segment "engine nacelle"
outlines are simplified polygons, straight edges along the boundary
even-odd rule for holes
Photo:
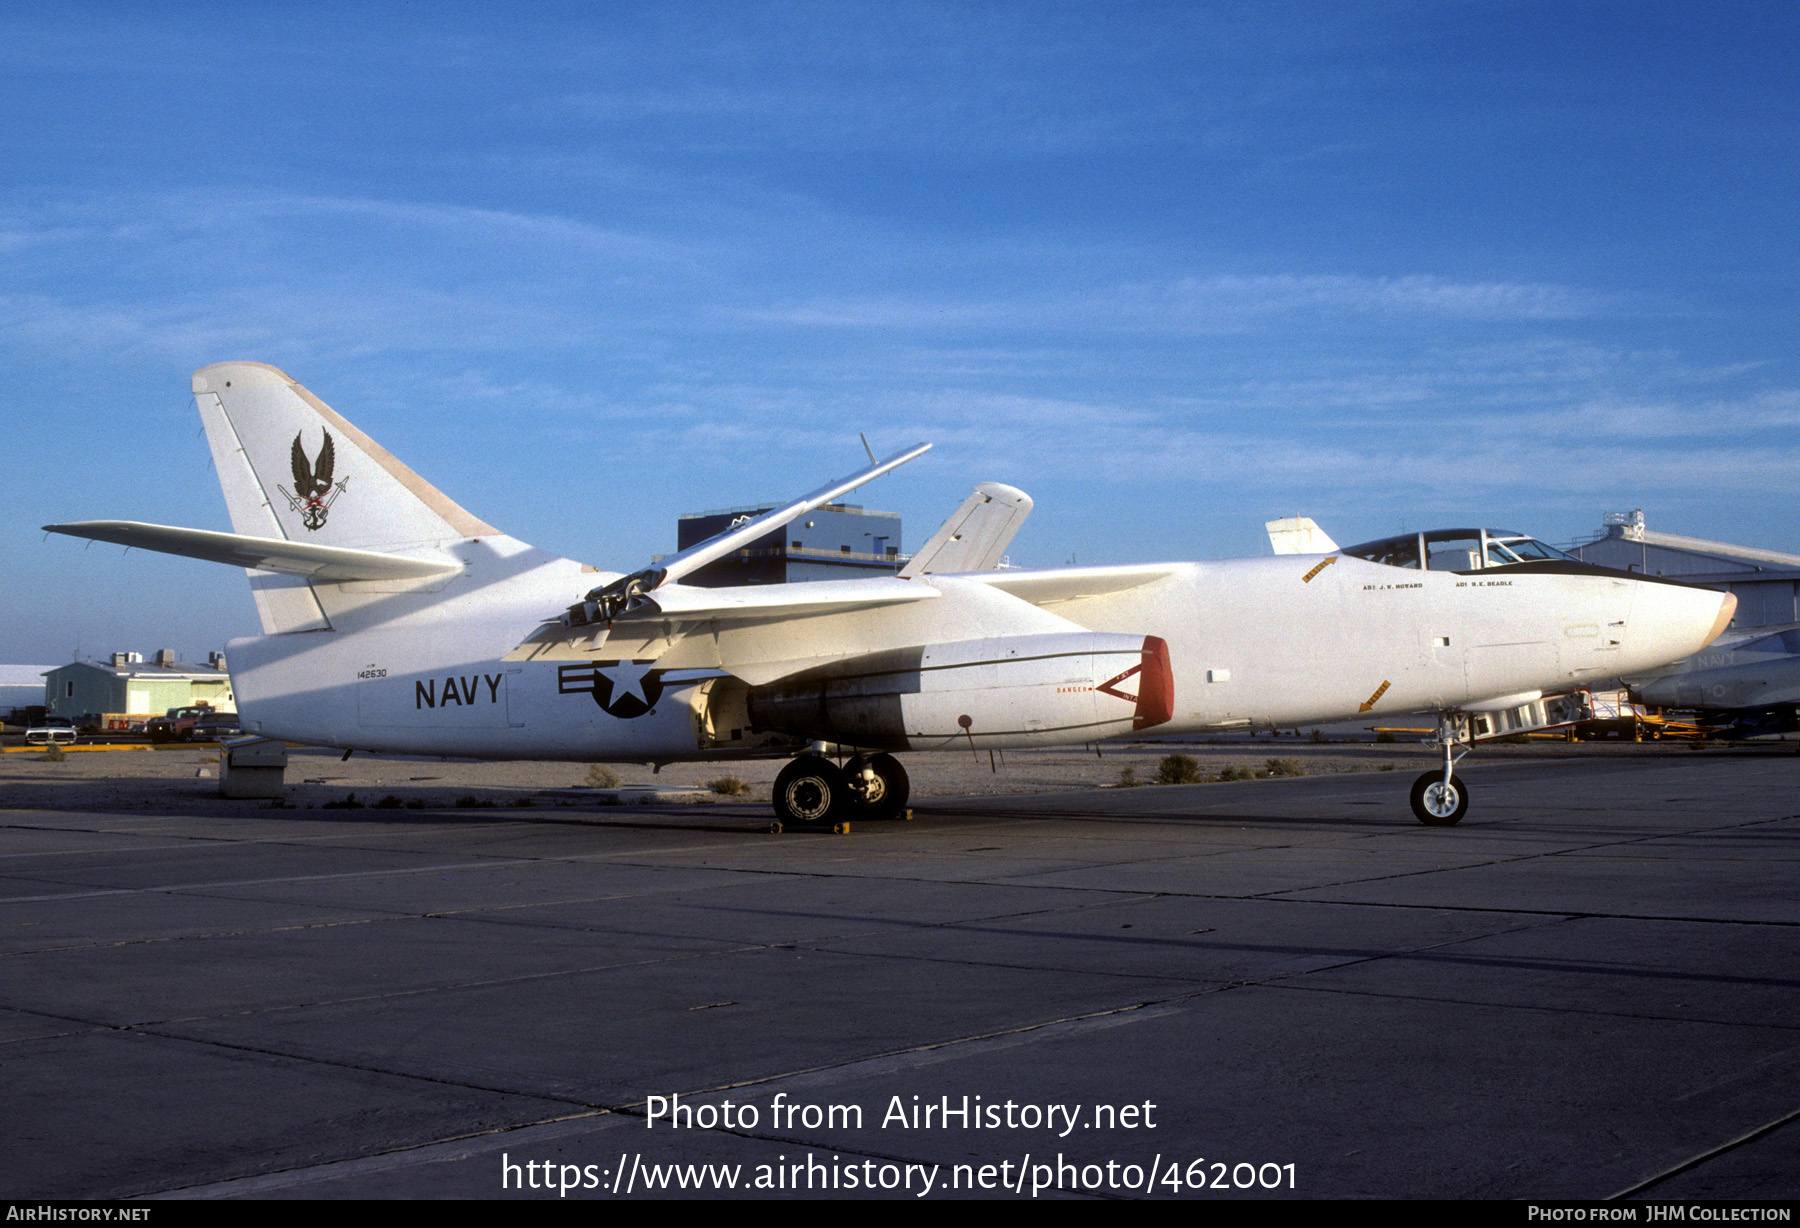
[[[1166,642],[1154,636],[1073,632],[982,639],[879,652],[820,667],[750,690],[748,714],[756,727],[865,749],[917,750],[962,745],[991,748],[1058,744],[1106,738],[1165,723],[1173,715],[1173,676]]]

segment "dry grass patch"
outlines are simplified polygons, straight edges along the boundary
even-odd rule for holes
[[[735,775],[725,775],[706,782],[708,787],[712,792],[728,797],[743,797],[752,793],[752,785]]]

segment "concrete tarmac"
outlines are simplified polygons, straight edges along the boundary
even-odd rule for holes
[[[294,810],[202,797],[206,781],[169,782],[163,804],[35,788],[0,815],[0,1044],[9,1145],[0,1152],[0,1189],[8,1198],[554,1197],[693,1196],[1061,1196],[1793,1199],[1800,1190],[1800,817],[1793,755],[1678,752],[1465,764],[1474,804],[1459,828],[1425,829],[1406,810],[1412,770],[1198,785],[920,800],[912,822],[860,825],[847,835],[767,834],[767,805]]]

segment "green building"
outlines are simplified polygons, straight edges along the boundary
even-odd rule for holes
[[[164,649],[147,662],[136,652],[117,652],[107,661],[79,661],[52,669],[45,676],[45,705],[51,715],[82,722],[82,717],[97,718],[102,727],[125,727],[177,707],[204,704],[221,711],[235,711],[235,701],[223,653],[211,653],[207,665],[176,662],[174,651]]]

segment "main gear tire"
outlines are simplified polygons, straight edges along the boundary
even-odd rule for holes
[[[904,767],[891,755],[882,753],[867,757],[859,756],[848,763],[845,770],[848,808],[844,817],[878,821],[901,818],[910,795],[910,782]]]
[[[778,775],[773,790],[773,803],[778,823],[787,826],[818,827],[832,825],[841,820],[849,808],[851,796],[843,775],[836,766],[822,757],[809,755],[792,760]]]

